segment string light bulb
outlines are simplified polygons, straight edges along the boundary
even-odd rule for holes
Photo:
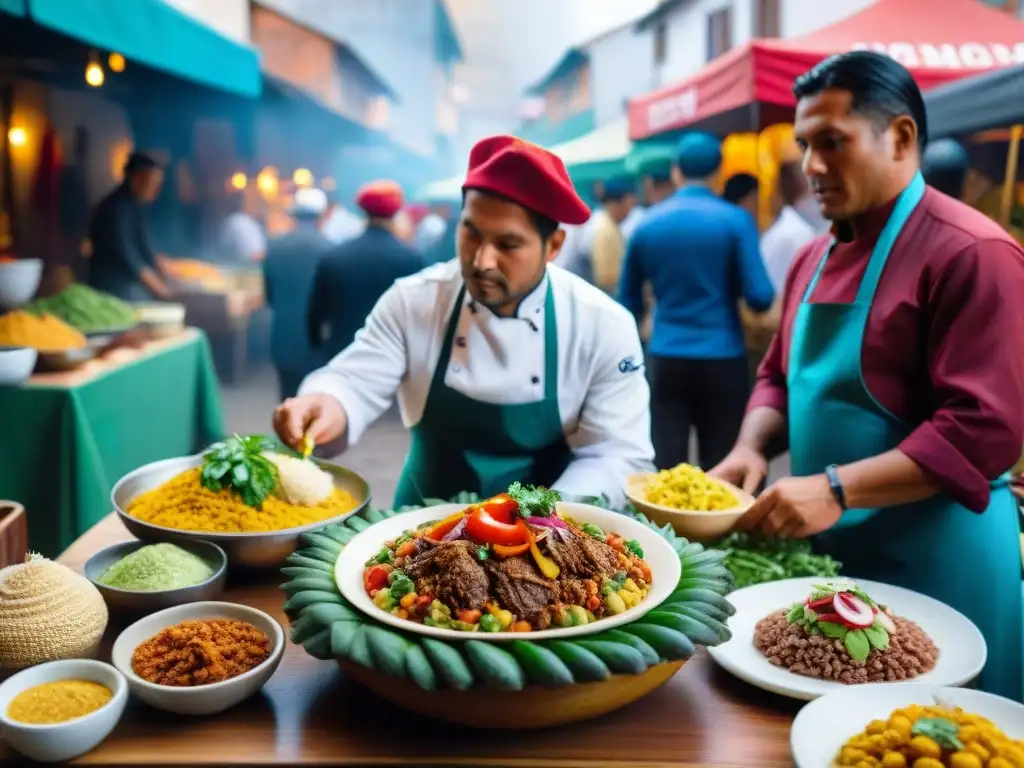
[[[108,66],[111,71],[119,73],[124,72],[126,65],[126,61],[123,55],[116,52],[109,53],[108,62]]]
[[[308,169],[304,168],[297,168],[293,174],[293,181],[297,187],[308,187],[313,185],[314,179],[312,172]]]
[[[94,54],[90,59],[85,71],[85,79],[88,85],[94,87],[98,87],[102,86],[105,80],[105,74],[102,67]]]
[[[267,199],[272,199],[277,196],[279,187],[278,177],[278,173],[276,169],[269,166],[260,171],[256,179],[256,186],[260,193]]]
[[[241,172],[236,172],[231,176],[230,183],[232,188],[236,190],[244,190],[247,185],[247,175]]]
[[[8,133],[8,140],[11,146],[16,147],[24,146],[27,141],[27,133],[23,127],[12,127]]]

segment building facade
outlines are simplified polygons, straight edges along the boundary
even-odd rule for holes
[[[250,0],[217,0],[213,3],[209,0],[164,0],[167,4],[175,7],[201,23],[213,29],[222,35],[236,42],[250,43]]]

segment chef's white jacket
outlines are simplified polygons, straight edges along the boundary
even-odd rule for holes
[[[566,441],[576,456],[553,488],[576,495],[604,495],[615,505],[622,504],[624,479],[633,472],[651,470],[654,454],[650,436],[649,390],[635,321],[623,307],[581,278],[550,264],[544,282],[523,300],[515,317],[501,318],[464,296],[444,384],[476,400],[502,404],[533,402],[543,397],[545,304],[547,281],[551,280],[557,324],[559,405]],[[456,299],[463,282],[457,260],[451,260],[399,280],[382,296],[350,346],[302,382],[299,395],[319,393],[334,396],[348,414],[347,444],[354,444],[371,424],[388,409],[397,394],[404,424],[410,428],[420,420]]]

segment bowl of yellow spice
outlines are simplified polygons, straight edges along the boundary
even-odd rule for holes
[[[34,349],[37,353],[36,367],[42,371],[64,371],[74,369],[95,358],[97,352],[88,345],[87,336],[54,315],[46,313],[35,314],[26,310],[15,310],[0,316],[0,344]]]
[[[110,610],[125,613],[145,613],[187,603],[216,599],[223,591],[226,578],[228,561],[225,552],[217,544],[201,541],[191,541],[148,543],[137,540],[113,545],[98,552],[86,562],[83,570],[85,577],[97,587]]]
[[[63,762],[90,751],[107,737],[121,718],[128,696],[128,685],[125,676],[111,665],[94,660],[70,659],[46,663],[23,670],[0,684],[0,733],[8,744],[23,755],[36,761]]]
[[[661,525],[669,523],[679,535],[698,541],[708,541],[729,533],[754,500],[753,496],[734,485],[708,475],[697,467],[685,463],[654,473],[637,473],[626,479],[625,494],[635,507],[653,521]]]
[[[362,510],[370,500],[370,487],[360,475],[346,468],[292,455],[262,435],[235,436],[213,445],[200,455],[166,460],[145,465],[123,477],[112,489],[112,503],[129,532],[145,542],[209,541],[223,549],[232,568],[278,568],[295,549],[299,535],[342,520]]]

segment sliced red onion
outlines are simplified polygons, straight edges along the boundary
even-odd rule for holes
[[[552,516],[553,517],[542,517],[532,516],[525,519],[528,524],[540,527],[544,527],[564,529],[568,529],[568,524],[560,518]]]
[[[468,519],[468,516],[464,516],[453,529],[442,538],[442,541],[452,541],[460,539],[463,537]]]

